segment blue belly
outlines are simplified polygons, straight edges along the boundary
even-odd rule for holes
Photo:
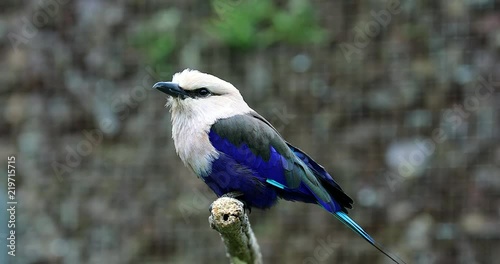
[[[202,177],[205,182],[219,197],[227,193],[237,191],[243,193],[243,196],[237,198],[243,201],[249,206],[256,208],[265,209],[270,207],[276,203],[278,194],[275,188],[265,182],[266,179],[255,169],[251,169],[225,154],[221,152],[219,158],[213,161],[212,166],[211,174]]]

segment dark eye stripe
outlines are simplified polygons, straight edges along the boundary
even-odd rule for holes
[[[189,90],[191,91],[186,90],[186,93],[190,96],[188,97],[195,98],[204,98],[213,95],[218,95],[211,92],[211,91],[204,87],[193,90]]]

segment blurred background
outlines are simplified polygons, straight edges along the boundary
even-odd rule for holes
[[[150,89],[156,81],[169,81],[174,73],[188,67],[211,73],[236,85],[250,105],[274,124],[286,139],[322,163],[356,202],[349,214],[377,240],[409,263],[496,263],[500,257],[500,60],[500,1],[488,0],[421,1],[299,0],[192,0],[148,1],[126,0],[105,1],[91,0],[2,0],[0,7],[0,145],[1,168],[0,196],[1,222],[6,223],[7,157],[15,154],[17,168],[16,257],[7,257],[7,247],[0,246],[0,263],[155,263],[228,263],[220,236],[208,226],[208,206],[217,197],[185,167],[175,153],[165,95]],[[252,210],[250,218],[266,263],[392,263],[388,259],[318,206],[281,201],[269,211]],[[0,230],[4,241],[9,229],[1,223]]]

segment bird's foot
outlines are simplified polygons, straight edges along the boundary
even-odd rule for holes
[[[239,200],[243,203],[243,207],[244,211],[246,211],[249,216],[251,213],[251,207],[247,205],[248,204],[244,201]]]

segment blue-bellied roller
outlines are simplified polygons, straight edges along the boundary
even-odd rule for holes
[[[264,118],[247,105],[240,93],[232,84],[212,75],[195,70],[187,69],[174,75],[171,82],[157,82],[153,88],[169,95],[166,105],[170,108],[172,125],[172,135],[176,151],[183,163],[188,167],[215,192],[217,196],[232,196],[244,202],[247,207],[265,209],[275,205],[279,197],[286,200],[318,204],[396,263],[404,263],[401,259],[389,253],[355,222],[347,214],[347,208],[351,209],[353,201],[325,169],[306,154],[283,139],[279,132]]]

